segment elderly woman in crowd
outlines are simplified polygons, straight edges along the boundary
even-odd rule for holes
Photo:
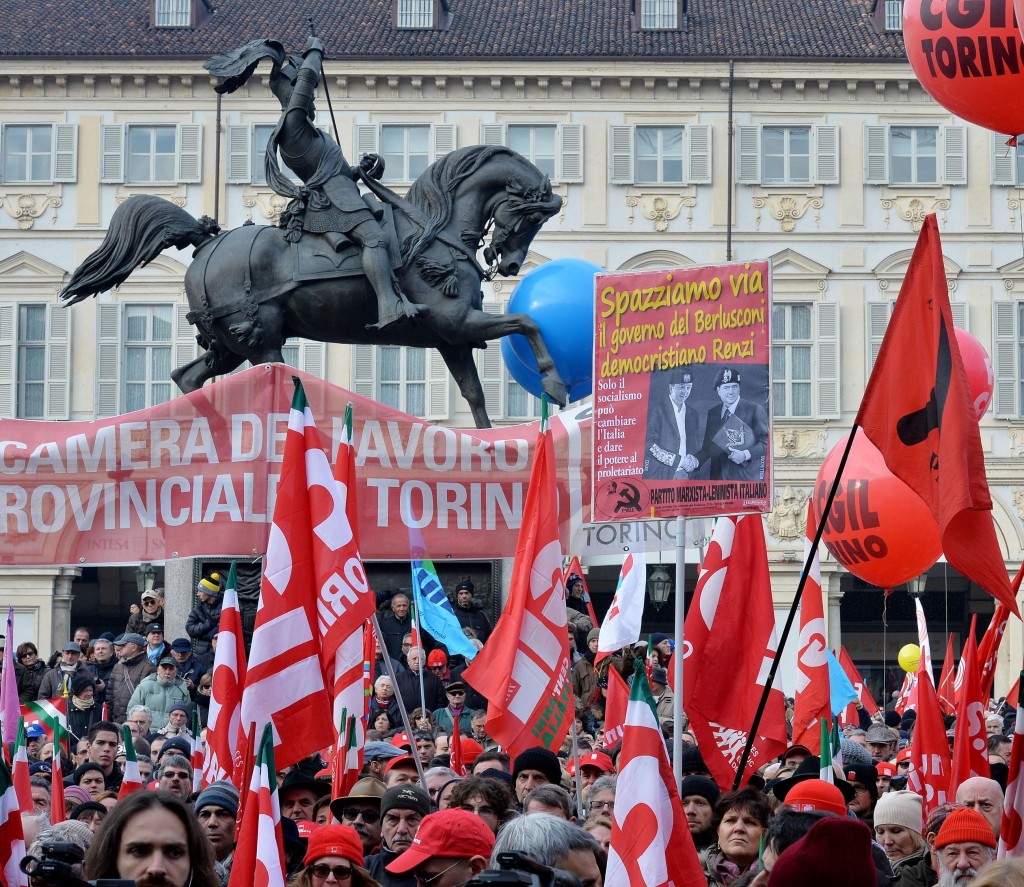
[[[373,724],[380,713],[387,714],[392,725],[399,723],[401,718],[398,703],[390,676],[381,675],[373,683],[374,692],[370,699],[369,710],[369,723]]]
[[[919,883],[916,871],[919,862],[929,855],[929,848],[922,833],[923,823],[923,801],[921,796],[911,791],[898,791],[882,794],[874,811],[874,824],[875,840],[883,847],[895,873],[890,887],[914,887]]]
[[[759,853],[760,839],[771,816],[771,808],[764,794],[756,789],[749,787],[723,794],[714,807],[713,825],[718,839],[701,853],[701,860],[709,887],[729,887],[744,874],[756,866]]]
[[[373,879],[363,865],[364,859],[362,842],[357,832],[348,825],[325,825],[316,830],[309,838],[304,861],[304,867],[291,883],[293,887],[335,887],[340,884],[350,887],[380,887],[379,882]]]

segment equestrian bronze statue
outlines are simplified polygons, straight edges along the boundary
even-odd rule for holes
[[[379,157],[368,155],[353,170],[332,138],[312,125],[314,91],[322,72],[323,44],[311,37],[301,61],[286,56],[277,42],[260,40],[211,60],[206,67],[223,79],[218,89],[229,93],[246,81],[263,57],[272,59],[271,88],[284,110],[267,150],[267,182],[290,201],[277,226],[247,224],[225,232],[209,217],[197,219],[171,202],[154,196],[133,196],[116,208],[103,244],[80,265],[60,294],[70,305],[116,286],[167,248],[195,247],[185,278],[190,320],[206,353],[170,374],[180,389],[187,393],[251,360],[252,364],[282,361],[281,348],[291,336],[340,343],[433,347],[439,351],[469,405],[478,428],[490,425],[472,349],[516,332],[529,340],[549,398],[564,405],[567,392],[535,322],[526,314],[493,315],[483,312],[481,283],[497,274],[518,275],[536,233],[562,206],[547,177],[521,155],[501,146],[476,146],[455,150],[428,167],[403,198],[378,183],[383,167]],[[277,153],[304,184],[298,187],[278,168]],[[489,233],[485,268],[476,257]],[[360,194],[357,179],[368,191]]]

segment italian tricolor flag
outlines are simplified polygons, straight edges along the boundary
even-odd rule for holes
[[[38,724],[45,729],[47,741],[54,741],[54,729],[58,724],[62,729],[66,752],[68,751],[66,744],[68,732],[67,721],[67,700],[60,698],[37,700],[21,705],[21,715],[26,726]]]
[[[272,726],[268,723],[264,729],[238,829],[238,841],[232,859],[229,887],[285,887],[286,881],[275,763]]]
[[[125,758],[123,778],[118,797],[119,801],[134,792],[143,789],[143,784],[131,733],[127,725],[122,725],[122,740],[125,750]]]
[[[0,871],[3,883],[9,887],[23,887],[28,884],[28,877],[21,871],[19,866],[26,853],[24,838],[20,813],[21,809],[11,773],[2,754],[0,757]],[[23,724],[19,728],[23,738]]]

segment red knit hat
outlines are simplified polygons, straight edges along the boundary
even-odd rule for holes
[[[318,859],[328,856],[338,856],[360,866],[364,865],[363,844],[358,832],[346,825],[326,825],[315,830],[309,838],[304,864],[309,865]]]
[[[839,816],[847,816],[846,802],[841,790],[834,785],[820,779],[810,779],[798,783],[786,794],[784,805],[800,811],[817,811],[833,813]]]
[[[865,824],[851,818],[829,816],[814,824],[805,836],[787,849],[779,856],[771,872],[768,882],[769,887],[818,887],[825,882],[831,887],[862,887],[875,884],[877,879],[871,848],[871,832]]]
[[[939,849],[953,843],[977,843],[996,849],[997,844],[991,827],[982,815],[972,808],[958,808],[950,814],[940,828],[935,843],[935,848]]]

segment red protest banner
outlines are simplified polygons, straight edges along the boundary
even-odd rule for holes
[[[771,267],[767,261],[679,269],[599,274],[595,280],[594,440],[591,467],[593,519],[599,521],[766,512],[771,508],[771,447],[770,371]]]

